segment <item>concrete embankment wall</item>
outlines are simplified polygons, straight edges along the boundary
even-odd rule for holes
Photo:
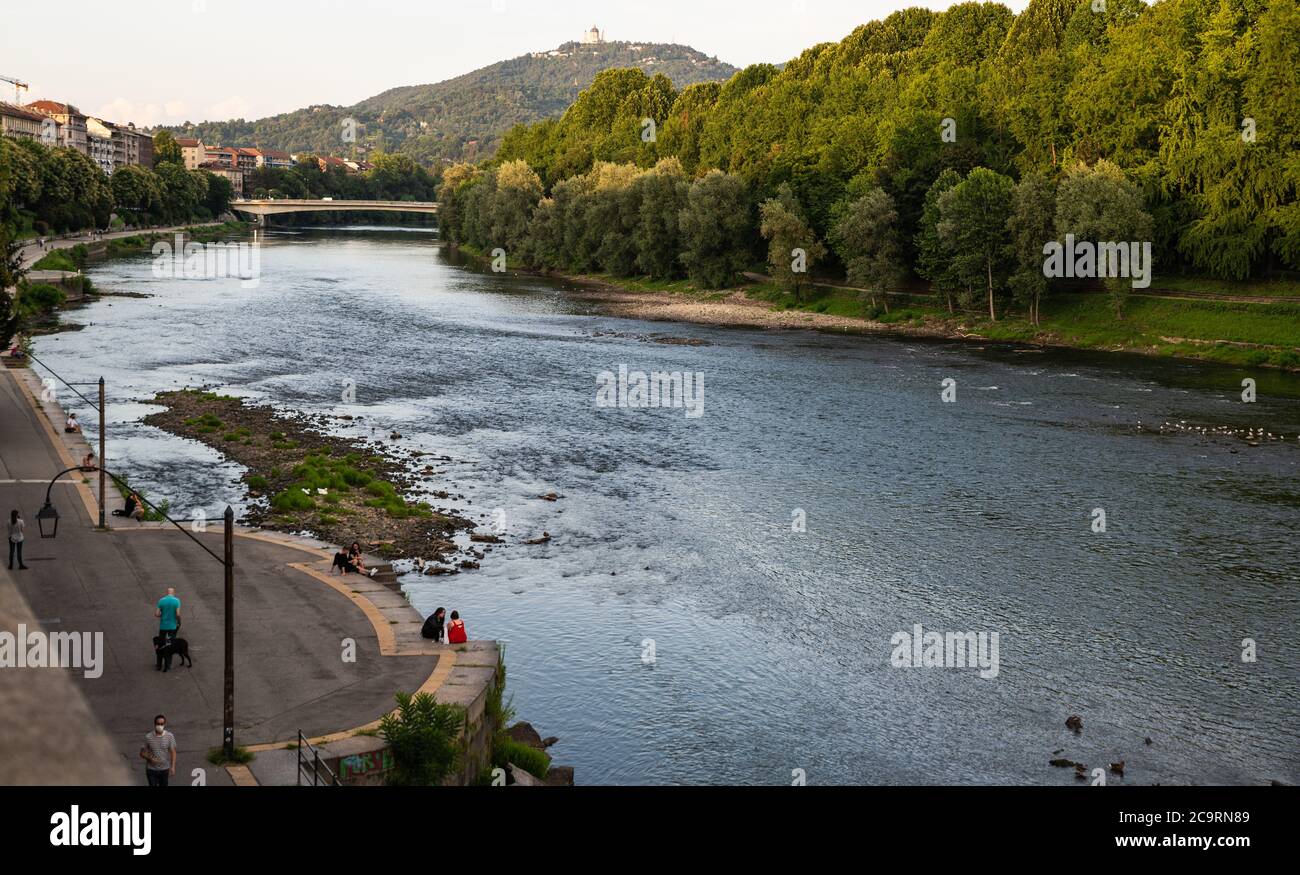
[[[494,641],[473,641],[463,645],[452,645],[444,659],[454,658],[455,662],[433,694],[438,703],[458,705],[465,710],[466,718],[461,738],[463,752],[458,769],[443,782],[447,786],[466,786],[474,783],[490,768],[491,741],[498,728],[487,712],[487,703],[497,689],[499,648]],[[393,766],[392,755],[382,738],[376,735],[355,735],[348,738],[318,746],[321,759],[345,785],[381,785]]]

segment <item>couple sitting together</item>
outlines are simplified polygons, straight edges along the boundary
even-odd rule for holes
[[[346,553],[341,551],[335,554],[331,570],[338,568],[341,573],[358,573],[373,577],[378,569],[366,569],[364,563],[359,543],[354,541]]]

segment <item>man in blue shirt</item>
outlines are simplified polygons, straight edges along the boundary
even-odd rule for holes
[[[165,596],[160,599],[155,610],[155,617],[159,618],[159,636],[169,639],[176,637],[181,621],[181,601],[175,596],[175,587],[168,587]]]

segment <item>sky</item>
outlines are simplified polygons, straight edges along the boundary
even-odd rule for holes
[[[783,63],[815,43],[840,40],[861,24],[909,6],[949,7],[949,0],[749,0],[657,0],[653,2],[517,0],[291,0],[121,0],[115,4],[94,0],[7,0],[0,14],[0,74],[29,83],[21,102],[51,98],[115,122],[145,125],[237,118],[255,119],[315,104],[349,105],[393,87],[438,82],[502,60],[576,40],[594,24],[611,40],[683,43],[738,67],[760,62]],[[0,81],[0,100],[13,101],[13,86]],[[1003,0],[1018,13],[1028,0]]]

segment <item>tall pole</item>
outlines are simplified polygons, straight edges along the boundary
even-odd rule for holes
[[[105,401],[105,382],[102,375],[98,382],[99,394],[99,456],[100,462],[99,469],[99,528],[106,528],[105,501],[105,491],[106,487],[105,468],[107,462],[105,455],[106,406]]]
[[[225,657],[224,672],[224,724],[223,753],[227,761],[233,760],[235,752],[233,704],[234,692],[234,674],[233,651],[234,642],[233,625],[233,570],[234,566],[233,539],[234,511],[229,505],[224,513],[224,551],[225,557],[224,590]]]

